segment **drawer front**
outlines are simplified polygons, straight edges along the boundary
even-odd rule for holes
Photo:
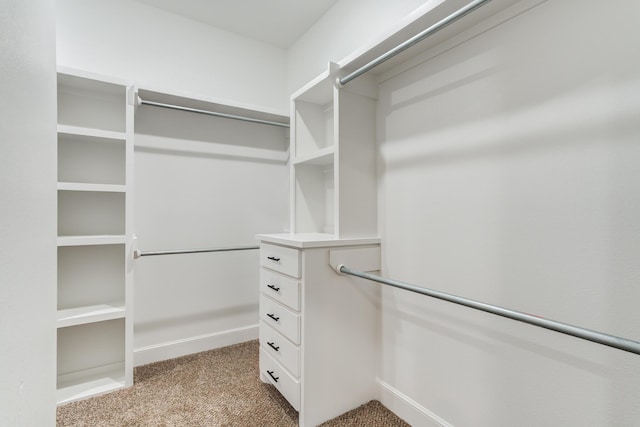
[[[260,286],[263,293],[290,307],[295,310],[299,311],[300,307],[300,285],[299,281],[273,272],[269,270],[262,268],[260,272]]]
[[[261,376],[266,379],[277,388],[280,393],[288,400],[295,410],[300,411],[300,382],[294,378],[276,361],[267,353],[261,347],[259,360]]]
[[[260,330],[259,339],[261,347],[285,368],[295,377],[300,377],[300,349],[279,333],[263,322],[260,322]]]
[[[260,265],[270,269],[296,278],[300,278],[300,260],[299,251],[295,249],[286,247],[263,243],[260,250]]]
[[[300,315],[292,311],[281,304],[261,294],[260,301],[260,320],[269,325],[296,344],[300,344]]]

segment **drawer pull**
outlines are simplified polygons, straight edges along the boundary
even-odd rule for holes
[[[281,261],[280,260],[280,258],[271,256],[268,256],[267,259],[277,262]]]
[[[276,377],[272,374],[274,374],[274,371],[271,371],[267,370],[267,374],[276,382],[278,382],[279,377]]]
[[[276,292],[278,292],[280,289],[280,287],[277,287],[271,284],[269,284],[266,286]]]
[[[279,346],[276,346],[274,342],[267,342],[268,345],[276,351],[279,351]]]
[[[275,314],[267,313],[267,316],[274,320],[274,321],[278,322],[280,318],[281,317],[276,316]]]

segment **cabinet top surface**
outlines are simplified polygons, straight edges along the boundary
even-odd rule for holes
[[[285,233],[281,234],[260,234],[256,236],[261,242],[268,243],[272,243],[297,248],[313,248],[373,244],[379,244],[382,240],[378,237],[369,237],[337,238],[334,234],[312,233]]]

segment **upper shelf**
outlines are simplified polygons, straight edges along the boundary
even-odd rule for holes
[[[393,28],[382,34],[376,39],[352,53],[338,62],[340,68],[339,75],[344,76],[363,66],[442,20],[458,10],[469,4],[472,0],[433,0],[427,2],[410,14]],[[374,68],[367,73],[373,76],[381,76],[413,58],[422,54],[440,44],[455,37],[461,42],[478,33],[464,34],[467,30],[491,18],[496,21],[487,28],[512,17],[547,0],[492,0],[420,42]]]
[[[99,96],[114,97],[120,97],[124,96],[126,87],[132,84],[124,79],[120,79],[65,67],[58,67],[57,71],[58,73],[57,81],[59,91],[80,92],[84,94],[94,94]]]
[[[218,99],[196,95],[164,90],[160,90],[156,88],[140,87],[138,90],[138,94],[143,100],[202,110],[213,111],[219,113],[285,124],[289,124],[289,114],[254,106],[236,104]]]
[[[330,103],[333,99],[333,90],[335,83],[335,76],[339,68],[338,64],[331,62],[329,62],[327,70],[322,73],[290,96],[293,101],[302,101],[314,104],[323,105]]]

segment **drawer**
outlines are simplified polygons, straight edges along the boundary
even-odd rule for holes
[[[279,333],[263,322],[260,322],[259,337],[260,344],[264,351],[269,354],[285,368],[295,377],[300,377],[300,348],[289,341]]]
[[[300,284],[298,280],[276,273],[266,269],[262,268],[260,272],[260,284],[261,292],[298,311],[300,310]]]
[[[281,304],[261,294],[260,301],[260,320],[269,325],[296,344],[300,344],[300,315],[297,313],[292,311]]]
[[[300,382],[294,378],[276,361],[267,353],[261,347],[259,361],[261,377],[265,379],[276,387],[281,394],[286,398],[296,411],[300,411]]]
[[[263,243],[260,250],[260,265],[267,268],[271,269],[296,278],[300,278],[300,260],[299,251],[295,249],[271,244]]]

